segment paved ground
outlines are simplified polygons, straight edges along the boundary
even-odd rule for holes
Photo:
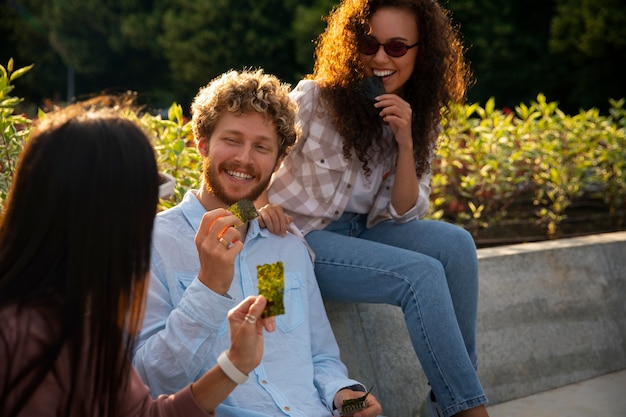
[[[626,417],[626,369],[589,380],[526,397],[487,407],[491,417]]]

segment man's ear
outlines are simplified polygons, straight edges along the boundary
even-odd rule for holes
[[[203,137],[199,137],[197,141],[197,149],[201,156],[206,157],[208,154],[208,140]]]
[[[276,172],[280,166],[285,156],[284,155],[280,157],[278,157],[272,172]]]

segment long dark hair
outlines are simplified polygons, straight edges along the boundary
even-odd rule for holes
[[[322,95],[328,105],[335,126],[344,139],[344,156],[348,159],[353,148],[367,172],[368,152],[375,143],[384,150],[382,139],[382,123],[379,118],[363,117],[368,114],[366,107],[372,105],[362,101],[355,87],[364,77],[364,69],[359,56],[357,44],[368,33],[370,17],[378,10],[384,7],[404,9],[414,14],[419,34],[419,48],[413,73],[405,85],[403,97],[411,106],[413,113],[412,131],[417,175],[429,171],[429,157],[436,144],[438,126],[441,120],[442,112],[451,101],[464,101],[466,89],[470,82],[471,74],[463,55],[464,51],[456,28],[452,24],[448,12],[434,0],[344,0],[328,16],[326,30],[320,36],[317,42],[314,72],[310,77],[319,81],[322,87]]]
[[[128,375],[130,354],[135,340],[133,334],[140,326],[145,284],[149,269],[152,228],[158,197],[158,172],[153,148],[146,134],[135,124],[111,108],[97,108],[80,103],[43,118],[32,132],[23,150],[0,224],[0,309],[15,305],[17,312],[32,308],[42,309],[58,329],[38,358],[26,369],[20,369],[17,378],[6,382],[0,397],[19,394],[13,410],[1,410],[11,416],[19,413],[46,374],[52,371],[62,349],[68,349],[75,361],[70,365],[71,388],[64,415],[115,415],[119,393]],[[7,343],[0,328],[0,343]]]

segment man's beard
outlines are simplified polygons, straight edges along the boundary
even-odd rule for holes
[[[252,189],[247,195],[237,198],[227,195],[219,180],[219,168],[211,163],[209,158],[205,158],[203,163],[204,181],[206,190],[215,197],[229,206],[243,199],[247,199],[254,202],[263,192],[269,184],[271,176],[269,176]]]

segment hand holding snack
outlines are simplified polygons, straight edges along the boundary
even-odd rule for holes
[[[242,372],[247,374],[255,368],[260,363],[263,352],[263,328],[270,332],[275,330],[275,323],[273,318],[269,319],[264,319],[260,318],[263,310],[266,305],[266,299],[261,296],[249,296],[235,307],[228,312],[228,317],[231,345],[228,352],[228,356],[235,366]]]
[[[243,247],[241,231],[236,227],[241,225],[241,220],[225,209],[219,208],[205,213],[195,237],[195,242],[199,257],[200,267],[198,279],[217,294],[225,294],[229,289],[233,279],[235,258],[241,251]]]
[[[198,279],[214,292],[224,295],[230,287],[234,272],[234,261],[236,257],[242,250],[244,237],[238,228],[259,215],[252,202],[248,200],[242,200],[225,209],[221,208],[209,211],[203,217],[195,239],[200,261],[200,270],[198,274]]]
[[[240,227],[244,225],[253,219],[258,217],[258,213],[253,203],[249,200],[243,199],[229,206],[227,210],[235,216],[241,221],[241,224],[237,226],[228,226],[221,230],[221,231],[218,235],[218,240],[228,249],[233,242],[226,239],[224,239],[224,234],[228,231],[228,227]],[[212,224],[208,227],[210,228],[214,225]]]
[[[374,105],[384,123],[389,125],[394,135],[396,141],[401,151],[410,151],[409,154],[411,154],[413,145],[412,138],[412,121],[413,123],[412,109],[409,103],[396,94],[383,94]],[[405,146],[409,146],[408,150]]]
[[[357,86],[356,89],[363,98],[366,103],[366,108],[370,117],[375,117],[379,115],[379,111],[374,105],[377,101],[375,98],[386,93],[382,79],[376,76],[365,77]]]
[[[354,391],[350,389],[343,389],[338,392],[334,398],[334,402],[336,409],[333,414],[336,416],[349,417],[347,416],[358,417],[374,417],[380,415],[382,412],[382,408],[375,397],[371,393],[372,388],[364,394],[362,391]]]

